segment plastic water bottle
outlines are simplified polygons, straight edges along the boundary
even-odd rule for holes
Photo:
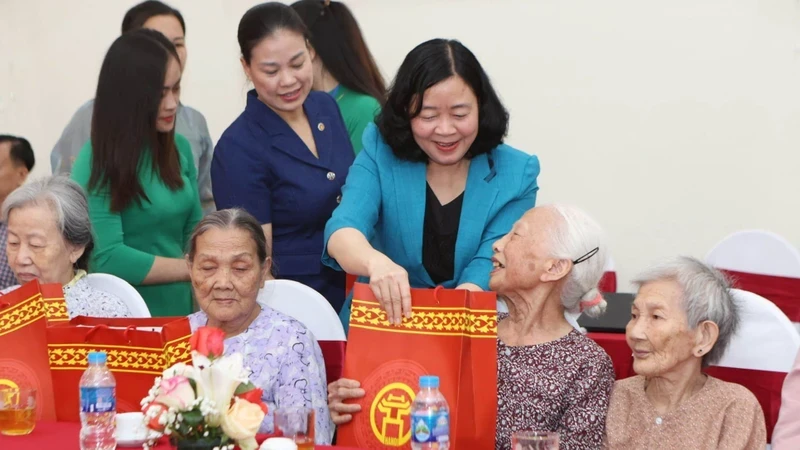
[[[446,450],[451,446],[449,437],[450,425],[449,407],[444,397],[439,390],[439,376],[420,376],[420,390],[411,406],[411,450],[427,450],[431,449]]]
[[[116,404],[116,383],[113,375],[106,365],[107,357],[106,352],[90,352],[88,356],[88,367],[81,378],[80,383],[80,415],[81,419],[80,446],[81,450],[116,450],[115,424]]]

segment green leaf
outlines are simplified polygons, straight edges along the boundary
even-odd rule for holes
[[[195,380],[191,378],[188,378],[188,380],[194,392],[197,393],[197,384]]]
[[[187,426],[195,427],[200,424],[204,422],[204,417],[198,409],[194,409],[187,412],[182,413],[183,419],[183,424]]]
[[[243,394],[252,390],[256,388],[254,384],[248,381],[247,383],[240,383],[238,387],[236,389],[234,393],[234,395],[238,395]]]

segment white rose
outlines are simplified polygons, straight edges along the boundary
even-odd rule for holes
[[[253,449],[257,448],[257,444],[254,438],[260,427],[265,415],[260,406],[236,397],[234,403],[223,416],[221,423],[222,429],[227,436],[236,441],[243,450]]]

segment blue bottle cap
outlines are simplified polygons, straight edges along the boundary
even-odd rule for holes
[[[425,375],[420,377],[420,388],[434,388],[439,389],[439,376]]]
[[[105,352],[101,351],[91,351],[88,355],[88,364],[105,364],[107,360],[107,356]]]

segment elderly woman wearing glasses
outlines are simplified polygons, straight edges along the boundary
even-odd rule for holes
[[[740,320],[737,306],[730,293],[728,283],[721,273],[694,258],[680,257],[657,266],[640,275],[634,282],[639,288],[632,309],[631,319],[626,328],[627,341],[633,352],[635,376],[615,383],[607,418],[607,449],[764,449],[766,444],[765,418],[758,401],[746,388],[714,378],[703,373],[703,368],[719,362]]]

